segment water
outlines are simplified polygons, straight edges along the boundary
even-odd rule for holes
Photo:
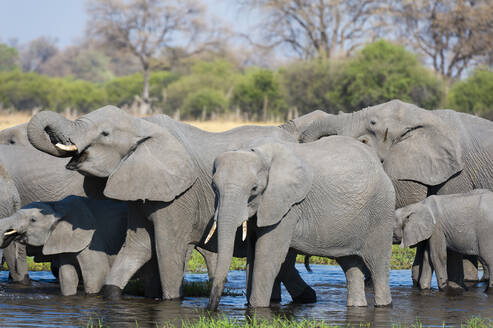
[[[257,316],[269,318],[279,314],[296,319],[319,319],[329,323],[345,325],[349,324],[372,323],[372,327],[387,327],[394,323],[415,323],[417,318],[427,326],[454,325],[465,321],[473,315],[480,315],[484,318],[493,318],[493,296],[489,297],[483,293],[484,284],[473,287],[459,296],[449,296],[437,291],[436,281],[432,285],[433,291],[420,291],[412,288],[409,270],[392,270],[390,279],[393,302],[392,308],[373,308],[373,290],[367,287],[368,308],[346,308],[346,297],[345,278],[341,269],[336,266],[312,265],[313,273],[308,273],[301,264],[298,269],[307,283],[317,291],[318,303],[305,305],[291,305],[288,293],[283,289],[283,301],[280,305],[270,309],[256,310]],[[8,272],[0,272],[0,327],[85,327],[91,318],[96,324],[100,319],[105,326],[116,327],[136,327],[136,320],[140,327],[156,327],[168,322],[180,323],[183,318],[191,320],[201,317],[209,299],[196,297],[172,302],[163,302],[136,297],[125,297],[123,301],[109,302],[98,296],[83,296],[63,297],[59,295],[59,287],[50,272],[31,272],[30,276],[34,281],[30,287],[14,285],[7,283]],[[220,311],[227,316],[241,320],[254,313],[245,307],[245,296],[228,296],[221,298]],[[226,287],[237,293],[245,292],[245,273],[241,271],[231,271]],[[207,281],[207,274],[186,274],[186,281]]]

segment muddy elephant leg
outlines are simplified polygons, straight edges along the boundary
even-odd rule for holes
[[[72,256],[61,256],[59,259],[59,269],[58,274],[60,285],[62,295],[67,296],[77,295],[77,287],[79,283],[79,278],[78,273],[76,269],[75,258]]]
[[[355,256],[349,256],[345,257],[341,257],[336,259],[338,263],[344,271],[346,277],[347,283],[347,306],[352,307],[360,307],[367,306],[367,303],[365,295],[365,276],[363,271],[364,265],[361,259]]]
[[[17,242],[13,242],[5,248],[3,254],[9,270],[9,277],[13,282],[22,284],[26,285],[30,284],[30,279],[28,273],[26,251],[26,246],[21,244]]]
[[[199,247],[195,247],[195,248],[204,258],[208,272],[209,281],[213,280],[217,262],[217,253],[215,253]]]
[[[469,282],[478,282],[479,278],[478,273],[478,261],[477,256],[464,256],[463,259],[463,265],[464,281]]]
[[[152,222],[144,218],[137,208],[129,205],[128,227],[124,244],[117,255],[105,280],[103,289],[105,297],[111,299],[117,299],[121,298],[122,291],[128,282],[141,267],[152,258],[152,235],[153,231]]]
[[[317,300],[315,291],[303,280],[295,266],[297,253],[293,250],[289,250],[285,260],[281,267],[278,277],[282,282],[291,296],[294,303],[302,304],[305,303],[313,303]],[[276,287],[274,284],[273,292]]]

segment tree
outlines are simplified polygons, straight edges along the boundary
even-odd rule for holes
[[[248,0],[240,0],[245,5],[265,14],[260,26],[264,38],[262,46],[267,47],[287,46],[299,56],[304,59],[318,57],[329,58],[338,53],[348,55],[365,40],[377,35],[381,22],[376,15],[385,9],[385,1],[381,0]]]
[[[480,115],[484,117],[493,118],[493,71],[485,69],[476,69],[473,74],[466,79],[455,83],[451,88],[448,97],[448,106],[451,108],[473,114]]]
[[[458,79],[467,67],[493,50],[493,2],[489,0],[405,0],[397,2],[393,10],[396,26],[401,26],[401,37],[413,49],[420,51],[422,55],[426,57],[435,70],[450,82]]]
[[[52,38],[42,36],[32,41],[21,51],[20,56],[21,67],[24,72],[34,72],[41,73],[41,66],[45,63],[52,57],[57,54],[58,50],[56,46],[56,40]]]
[[[177,47],[186,44],[183,40],[194,41],[203,29],[201,18],[205,10],[196,0],[170,0],[166,1],[158,0],[92,0],[88,7],[90,34],[100,37],[107,43],[116,46],[116,48],[128,50],[139,59],[143,73],[143,82],[142,99],[146,105],[146,112],[149,108],[150,102],[149,95],[150,61],[160,49]]]
[[[14,69],[18,67],[18,53],[16,49],[8,46],[2,43],[0,43],[0,72],[3,71],[9,71]]]

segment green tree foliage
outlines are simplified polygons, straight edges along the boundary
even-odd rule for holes
[[[201,118],[203,119],[210,118],[212,113],[223,114],[227,108],[228,104],[228,100],[224,94],[220,91],[209,88],[201,88],[196,92],[188,94],[184,102],[183,107],[184,110],[187,115],[194,118]]]
[[[409,52],[400,46],[382,40],[368,45],[358,54],[346,62],[341,78],[333,91],[327,93],[326,97],[335,103],[339,110],[351,111],[385,102],[397,98],[417,105],[424,108],[434,108],[439,107],[443,99],[443,81],[421,65],[415,55]]]
[[[13,71],[0,73],[0,103],[5,107],[12,107],[19,110],[23,110],[32,109],[37,107],[42,108],[52,108],[55,104],[54,97],[56,90],[54,82],[51,78],[34,73],[23,73],[19,70],[15,70]]]
[[[249,114],[250,118],[257,119],[267,120],[279,115],[286,107],[281,92],[281,87],[278,75],[274,72],[266,69],[255,68],[247,71],[235,88],[232,100],[232,105],[237,106]]]
[[[297,109],[299,114],[305,114],[314,110],[319,109],[324,110],[330,113],[336,113],[337,111],[333,110],[334,106],[326,96],[326,94],[334,90],[339,72],[338,67],[341,61],[336,61],[320,60],[315,60],[306,62],[302,61],[298,61],[280,69],[281,82],[284,95],[288,106]]]
[[[19,56],[17,50],[4,44],[0,43],[0,72],[5,71],[10,71],[15,69],[19,67],[19,62],[18,64]]]
[[[483,69],[476,69],[471,76],[464,80],[456,83],[452,86],[448,96],[448,107],[457,110],[490,118],[493,118],[493,73],[491,70]]]

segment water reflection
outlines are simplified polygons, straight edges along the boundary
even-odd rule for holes
[[[272,318],[278,315],[296,319],[320,319],[333,324],[349,324],[372,323],[372,326],[389,326],[393,323],[413,323],[418,318],[427,325],[457,324],[466,320],[473,315],[480,315],[485,318],[492,318],[493,299],[482,292],[485,287],[483,283],[458,296],[448,296],[436,291],[436,282],[431,286],[435,289],[431,291],[420,291],[412,288],[409,270],[392,270],[390,281],[394,305],[390,308],[374,308],[372,288],[367,288],[368,308],[346,308],[345,274],[338,267],[330,266],[312,265],[314,273],[307,273],[302,265],[298,267],[304,279],[317,291],[318,303],[303,305],[291,305],[288,293],[283,288],[283,302],[278,306],[268,309],[252,310],[245,307],[245,296],[225,296],[221,300],[219,317],[223,315],[241,320],[248,316],[255,315],[262,318]],[[86,296],[82,294],[70,297],[59,297],[59,287],[49,272],[32,272],[31,276],[35,281],[29,286],[12,285],[7,282],[7,272],[0,272],[0,327],[78,327],[85,326],[91,318],[96,322],[101,319],[105,326],[116,327],[135,327],[137,321],[140,327],[155,327],[169,322],[178,324],[183,320],[194,320],[205,314],[208,298],[187,298],[180,302],[163,302],[131,296],[117,302],[109,302],[98,296]],[[237,293],[243,293],[245,287],[244,272],[232,271],[226,287]],[[190,281],[203,281],[207,279],[207,274],[187,274],[186,279]]]

